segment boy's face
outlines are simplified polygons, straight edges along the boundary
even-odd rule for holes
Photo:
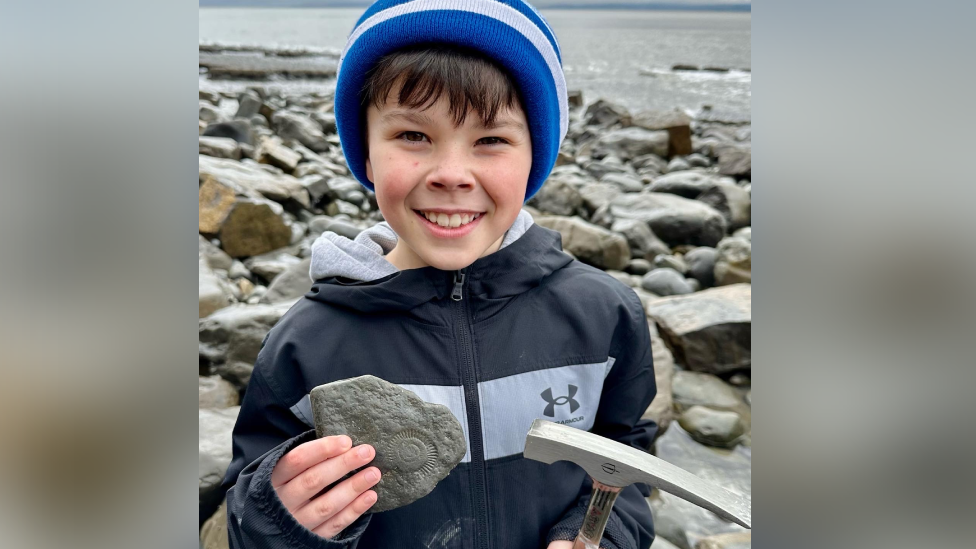
[[[469,112],[462,127],[455,127],[444,97],[425,110],[408,108],[389,98],[380,108],[371,106],[366,110],[369,158],[366,162],[367,177],[373,183],[378,205],[384,217],[400,238],[394,250],[385,257],[400,270],[432,266],[444,270],[455,270],[468,266],[477,259],[498,250],[505,232],[514,222],[523,204],[532,158],[531,140],[525,115],[519,107],[499,112],[493,128],[485,128],[476,112]],[[396,98],[399,90],[394,89],[388,97]],[[435,215],[433,223],[424,215]]]

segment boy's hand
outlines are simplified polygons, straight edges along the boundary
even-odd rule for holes
[[[550,543],[547,549],[572,549],[574,541],[568,541],[558,540]]]
[[[380,470],[375,467],[370,467],[349,478],[318,497],[313,496],[348,473],[370,462],[376,453],[370,445],[363,444],[353,449],[351,440],[347,435],[320,438],[298,446],[282,456],[272,472],[271,481],[274,489],[284,505],[300,524],[323,538],[332,538],[353,522],[374,504],[377,497],[376,492],[368,489],[380,480]]]

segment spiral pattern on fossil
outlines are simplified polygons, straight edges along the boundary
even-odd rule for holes
[[[423,433],[416,430],[408,429],[397,433],[390,438],[387,444],[387,454],[397,460],[399,471],[406,473],[416,472],[421,474],[428,475],[434,472],[438,454],[436,448]]]

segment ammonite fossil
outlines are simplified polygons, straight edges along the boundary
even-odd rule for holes
[[[350,436],[355,445],[369,443],[376,449],[376,456],[370,464],[381,469],[382,477],[374,489],[379,497],[369,512],[381,512],[408,504],[428,494],[461,461],[467,449],[461,425],[446,406],[424,402],[412,392],[376,377],[368,375],[318,386],[309,393],[318,437],[345,434]]]

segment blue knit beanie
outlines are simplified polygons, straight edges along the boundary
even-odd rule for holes
[[[529,199],[539,190],[555,163],[561,143],[568,130],[568,100],[559,47],[553,32],[541,15],[527,2],[520,0],[378,0],[366,10],[351,33],[339,62],[335,95],[335,112],[337,128],[348,167],[359,181],[370,190],[374,190],[366,175],[364,133],[360,117],[361,93],[368,72],[383,56],[411,45],[427,43],[451,44],[478,51],[503,67],[512,78],[522,98],[531,136],[533,153],[525,200]]]

